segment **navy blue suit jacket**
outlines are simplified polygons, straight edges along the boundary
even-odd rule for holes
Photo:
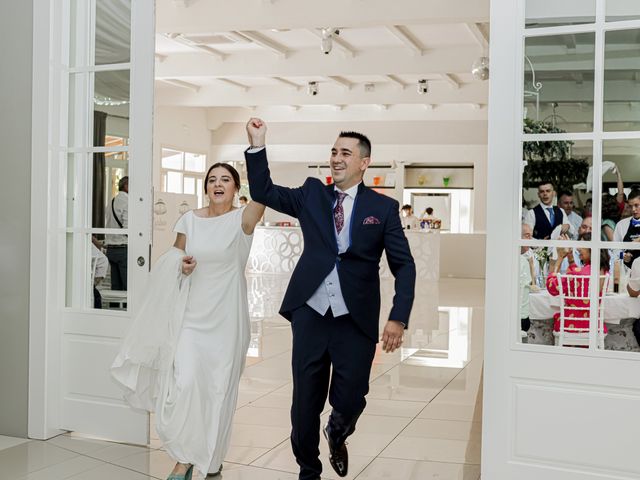
[[[317,178],[308,178],[300,188],[290,188],[274,185],[268,167],[266,148],[256,153],[245,153],[250,190],[252,199],[269,207],[298,219],[300,224],[304,240],[304,250],[293,273],[279,313],[290,320],[292,312],[306,303],[333,268],[337,266],[341,289],[347,307],[352,318],[363,332],[377,343],[379,336],[380,293],[379,264],[383,250],[386,251],[389,267],[395,278],[395,294],[389,318],[408,324],[414,297],[416,269],[399,217],[399,204],[395,200],[379,194],[360,183],[350,221],[350,245],[346,252],[339,255],[333,217],[333,205],[335,200],[334,185],[325,186]],[[364,224],[366,217],[375,217],[380,223]]]

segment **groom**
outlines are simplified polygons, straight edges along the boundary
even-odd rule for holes
[[[254,200],[298,219],[304,236],[304,251],[294,271],[279,313],[291,321],[293,336],[292,368],[293,372],[293,390],[291,443],[300,469],[299,480],[319,480],[323,468],[319,458],[320,418],[328,393],[332,411],[323,432],[328,441],[331,467],[342,477],[347,475],[348,457],[345,439],[355,431],[356,422],[366,405],[365,396],[368,392],[370,370],[379,336],[380,296],[379,262],[384,249],[395,280],[393,306],[382,336],[383,350],[392,352],[402,345],[403,331],[407,326],[413,301],[416,271],[399,216],[398,202],[366,187],[361,179],[370,162],[371,144],[366,136],[355,132],[341,132],[331,150],[330,165],[334,185],[325,186],[318,179],[308,178],[300,188],[288,188],[274,185],[270,177],[265,144],[266,123],[253,117],[246,125],[250,146],[245,155],[251,195]]]

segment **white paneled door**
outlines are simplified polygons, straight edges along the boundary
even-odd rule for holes
[[[616,302],[640,301],[629,297],[624,280],[629,271],[624,261],[640,254],[628,216],[637,215],[624,204],[639,202],[637,158],[640,144],[639,77],[640,3],[634,0],[491,0],[491,60],[486,313],[482,478],[531,480],[640,479],[636,440],[640,425],[640,349],[633,333],[634,318],[613,318],[604,311]],[[558,210],[560,194],[573,198],[574,210],[586,219],[569,228],[570,205]],[[540,316],[530,306],[533,294],[554,312]],[[574,290],[565,276],[574,274],[583,288]],[[617,224],[623,229],[624,238],[609,238]],[[603,278],[609,277],[612,291],[603,291]],[[528,333],[524,331],[527,317],[531,323]]]
[[[109,367],[140,303],[148,276],[150,247],[154,34],[154,0],[53,0],[50,131],[50,227],[48,233],[49,254],[52,267],[47,278],[49,315],[56,332],[48,340],[51,376],[59,379],[59,385],[50,389],[48,402],[58,429],[78,432],[106,439],[142,444],[148,443],[148,414],[131,410],[123,401],[122,393],[110,378]]]

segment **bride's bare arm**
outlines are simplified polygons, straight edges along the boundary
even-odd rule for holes
[[[264,213],[265,209],[264,205],[254,201],[250,201],[243,211],[242,226],[243,232],[248,235],[251,235],[254,231],[255,227],[262,217]]]
[[[178,233],[176,239],[176,240],[173,246],[181,250],[185,251],[186,247],[186,236],[182,233]]]

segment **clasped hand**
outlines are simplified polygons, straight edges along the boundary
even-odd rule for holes
[[[182,273],[187,276],[191,274],[194,270],[197,264],[193,256],[184,256],[182,259]]]

